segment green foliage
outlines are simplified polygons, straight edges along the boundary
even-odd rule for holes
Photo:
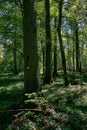
[[[46,106],[47,102],[48,103],[46,99],[42,96],[44,94],[40,93],[29,93],[31,94],[26,94],[27,97],[28,95],[28,99],[24,102],[27,103],[32,103],[36,105],[37,105],[37,109],[44,110],[45,112]]]
[[[75,112],[69,116],[69,125],[71,126],[72,130],[76,129],[74,130],[80,130],[85,129],[86,130],[87,128],[87,124],[86,126],[87,122],[87,114],[83,113],[80,111],[78,112],[80,113],[76,112]]]
[[[4,130],[6,129],[7,130],[7,127],[9,123],[10,123],[13,117],[13,116],[15,113],[14,111],[12,112],[7,111],[10,109],[14,109],[14,110],[23,104],[23,93],[22,88],[23,90],[23,85],[22,80],[23,82],[23,76],[15,76],[11,74],[0,74],[0,129],[4,129]]]
[[[23,71],[23,21],[23,0],[18,0],[20,1],[15,0],[11,0],[5,1],[6,0],[1,0],[0,3],[1,3],[0,6],[0,30],[0,48],[1,48],[3,53],[1,53],[0,64],[0,71],[7,72],[13,72],[14,70],[14,65],[13,54],[14,47],[13,45],[15,39],[16,41],[16,45],[17,51],[16,49],[17,55],[17,67],[19,72],[22,71]],[[71,1],[64,2],[63,5],[62,32],[64,43],[66,55],[67,65],[67,69],[73,69],[73,62],[72,58],[74,55],[74,63],[75,61],[75,55],[73,51],[73,44],[75,45],[76,39],[75,40],[74,32],[76,27],[75,26],[75,22],[77,21],[79,25],[79,38],[80,50],[81,58],[82,70],[85,70],[87,65],[85,61],[87,60],[86,56],[87,51],[86,46],[86,36],[87,32],[86,25],[86,6],[87,8],[86,0],[82,1],[76,0],[75,1],[69,0]],[[44,50],[45,48],[45,28],[44,30],[45,24],[45,18],[44,1],[40,1],[36,3],[37,5],[37,25],[38,29],[37,33],[39,56],[40,56],[40,60],[41,72],[42,70],[42,65],[43,61],[42,56],[42,52],[41,41],[43,41],[44,45]],[[57,1],[51,0],[50,2],[51,22],[51,26],[52,42],[54,45],[54,23],[53,21],[56,15],[57,17],[59,12],[58,13],[59,4]],[[58,54],[58,69],[61,69],[61,61],[59,44],[57,44]],[[16,30],[16,37],[15,34],[15,28]],[[74,45],[74,50],[75,48],[75,46]]]
[[[19,74],[17,77],[12,74],[14,72],[14,60],[13,56],[14,48],[14,41],[16,41],[16,45],[17,65],[18,72],[22,72],[23,70],[23,21],[23,5],[22,0],[0,0],[0,130],[39,130],[87,130],[87,73],[85,72],[87,69],[87,45],[86,41],[87,35],[87,20],[86,16],[87,6],[87,0],[68,0],[64,1],[63,5],[62,26],[62,34],[64,45],[65,52],[66,56],[67,68],[69,70],[68,74],[71,85],[67,88],[64,87],[64,84],[61,63],[61,59],[60,52],[59,43],[57,40],[58,68],[58,76],[53,84],[42,86],[42,92],[38,93],[26,94],[27,98],[24,105],[23,98],[23,75]],[[37,29],[38,27],[37,33],[38,47],[40,62],[40,72],[42,73],[43,60],[42,55],[42,51],[46,49],[45,44],[45,19],[44,1],[37,0],[37,14]],[[81,55],[80,59],[82,71],[84,73],[74,73],[76,61],[75,56],[75,45],[76,41],[75,36],[75,30],[76,28],[75,23],[78,22],[79,31],[79,35],[80,55]],[[50,0],[51,24],[52,43],[54,44],[54,30],[56,34],[56,29],[54,29],[54,18],[59,15],[58,9],[60,4],[55,0]],[[15,112],[15,109],[19,109],[22,108],[21,112]],[[32,104],[36,111],[35,112],[31,106],[27,105]],[[32,108],[31,110],[24,110],[26,106],[28,109]],[[4,72],[9,74],[1,74]],[[9,113],[8,110],[13,110]],[[52,49],[52,55],[53,53],[53,47]],[[43,81],[43,76],[41,80]],[[72,73],[71,75],[71,71],[73,71]],[[57,23],[58,25],[58,20]]]
[[[7,72],[14,72],[14,59],[13,55],[14,49],[14,43],[16,40],[16,46],[17,62],[18,62],[17,64],[18,70],[19,68],[20,60],[22,60],[24,59],[21,59],[21,55],[23,51],[22,48],[23,50],[23,41],[22,20],[21,12],[18,6],[15,5],[15,1],[5,1],[1,0],[0,9],[0,15],[1,13],[0,18],[1,16],[0,25],[0,45],[1,43],[0,48],[2,45],[2,59],[0,63],[1,64],[0,71]],[[23,64],[22,65],[23,67]],[[20,67],[21,69],[21,66]]]
[[[83,86],[77,85],[73,85],[67,88],[64,87],[62,75],[56,78],[55,81],[56,81],[54,84],[48,85],[43,86],[42,91],[41,93],[34,93],[26,94],[27,99],[26,100],[24,105],[23,98],[23,90],[22,92],[23,84],[19,82],[23,82],[23,73],[18,76],[14,76],[11,74],[2,74],[0,79],[1,84],[0,85],[0,129],[9,130],[35,130],[41,130],[39,129],[46,130],[54,130],[58,129],[65,130],[82,130],[82,129],[86,130],[87,128],[87,95],[87,86],[85,83]],[[84,76],[83,77],[78,74],[76,74],[76,75],[77,80],[80,76],[83,80]],[[32,103],[34,108],[28,106]],[[18,109],[21,111],[16,111],[14,110]],[[9,112],[8,110],[13,110]]]
[[[42,130],[46,129],[44,130],[50,130],[48,129],[52,130],[58,128],[59,128],[59,127],[56,122],[57,118],[58,120],[57,114],[54,110],[54,109],[50,107],[48,102],[42,95],[42,93],[32,93],[30,94],[26,94],[27,97],[28,95],[28,100],[27,100],[24,102],[28,104],[28,106],[32,105],[29,103],[35,104],[35,106],[33,105],[34,106],[30,109],[28,109],[28,112],[24,111],[21,116],[17,116],[17,118],[13,120],[13,124],[9,126],[12,128],[15,128],[15,126],[17,130],[17,126],[19,130],[23,129],[36,130],[42,129]],[[16,119],[20,119],[20,118],[24,120],[23,122]],[[34,107],[36,108],[33,108]]]

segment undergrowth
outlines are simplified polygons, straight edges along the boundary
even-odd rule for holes
[[[18,76],[14,76],[11,74],[5,74],[7,75],[2,74],[1,76],[0,74],[0,83],[1,81],[0,88],[0,130],[87,130],[87,83],[86,85],[87,79],[87,75],[86,74],[82,75],[76,74],[74,80],[84,82],[83,84],[81,83],[71,85],[66,88],[63,83],[63,76],[61,75],[56,78],[53,84],[49,85],[45,85],[42,87],[42,91],[39,93],[26,94],[26,99],[24,103],[23,98],[23,76],[19,75]],[[70,80],[73,79],[71,74],[70,76],[69,74]]]

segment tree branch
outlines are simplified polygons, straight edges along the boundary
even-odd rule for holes
[[[24,56],[22,52],[16,48],[16,50],[23,58]],[[13,50],[15,49],[9,46],[4,43],[3,44],[4,46],[11,49],[12,50]]]

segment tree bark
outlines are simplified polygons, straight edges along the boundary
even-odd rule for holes
[[[14,39],[14,44],[13,42],[14,46],[13,54],[14,62],[14,73],[16,76],[17,72],[17,60],[16,47],[16,39]]]
[[[73,58],[72,56],[73,64],[73,73],[75,70],[75,50],[74,37],[74,31],[73,34]]]
[[[62,37],[61,32],[62,16],[62,10],[63,0],[61,0],[59,3],[59,15],[58,28],[57,30],[58,32],[59,41],[60,45],[61,57],[62,61],[62,65],[64,73],[64,76],[65,86],[68,86],[69,84],[69,82],[66,68],[66,61],[65,54],[64,50]]]
[[[40,91],[40,85],[39,74],[39,70],[38,59],[39,61],[38,53],[37,38],[37,33],[36,18],[36,0],[23,0],[23,5],[24,19],[23,23],[24,33],[24,85],[25,93],[28,93]]]
[[[78,23],[76,22],[75,34],[76,40],[76,71],[79,72],[80,70],[80,52],[79,45],[79,41],[78,28]]]
[[[43,44],[44,44],[44,42],[42,38],[41,40],[41,44],[42,54],[43,66],[43,76],[45,73],[45,48]]]
[[[54,23],[54,27],[55,31],[54,36],[54,68],[53,77],[57,76],[57,30],[56,32],[57,24],[57,18],[55,16]]]
[[[53,79],[52,78],[52,43],[51,38],[50,25],[50,7],[49,0],[45,0],[45,23],[46,37],[46,60],[45,65],[46,63],[45,68],[45,72],[44,83],[50,84],[51,83]]]

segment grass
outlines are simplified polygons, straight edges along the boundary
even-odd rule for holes
[[[54,83],[50,85],[45,85],[42,87],[42,91],[45,97],[48,102],[46,103],[45,100],[36,96],[35,95],[35,100],[36,100],[40,103],[41,107],[38,108],[38,111],[41,111],[43,109],[44,111],[48,111],[46,109],[50,108],[51,113],[47,115],[45,115],[41,113],[37,113],[33,111],[29,111],[25,112],[26,111],[19,112],[15,112],[15,109],[23,108],[22,107],[23,103],[24,104],[22,96],[23,96],[23,76],[21,75],[15,76],[11,74],[1,74],[0,77],[0,130],[18,130],[16,129],[23,130],[28,130],[31,126],[33,130],[58,130],[87,130],[87,83],[87,76],[85,73],[84,75],[76,74],[75,79],[79,81],[86,82],[83,84],[71,85],[68,87],[64,87],[63,80],[63,76],[61,75],[56,78],[55,79]],[[23,119],[27,118],[26,119],[25,121],[21,121],[16,125],[12,125],[12,122],[14,118],[14,114],[15,115],[18,117],[22,117]],[[57,120],[53,117],[56,115],[60,116],[59,117],[59,120]],[[72,80],[72,75],[69,74],[69,76]],[[7,112],[9,111],[7,110],[14,110],[14,111]],[[44,106],[46,107],[44,108],[40,108],[43,106]],[[48,104],[49,104],[51,105],[48,106]],[[46,105],[47,103],[47,106],[44,105]]]

